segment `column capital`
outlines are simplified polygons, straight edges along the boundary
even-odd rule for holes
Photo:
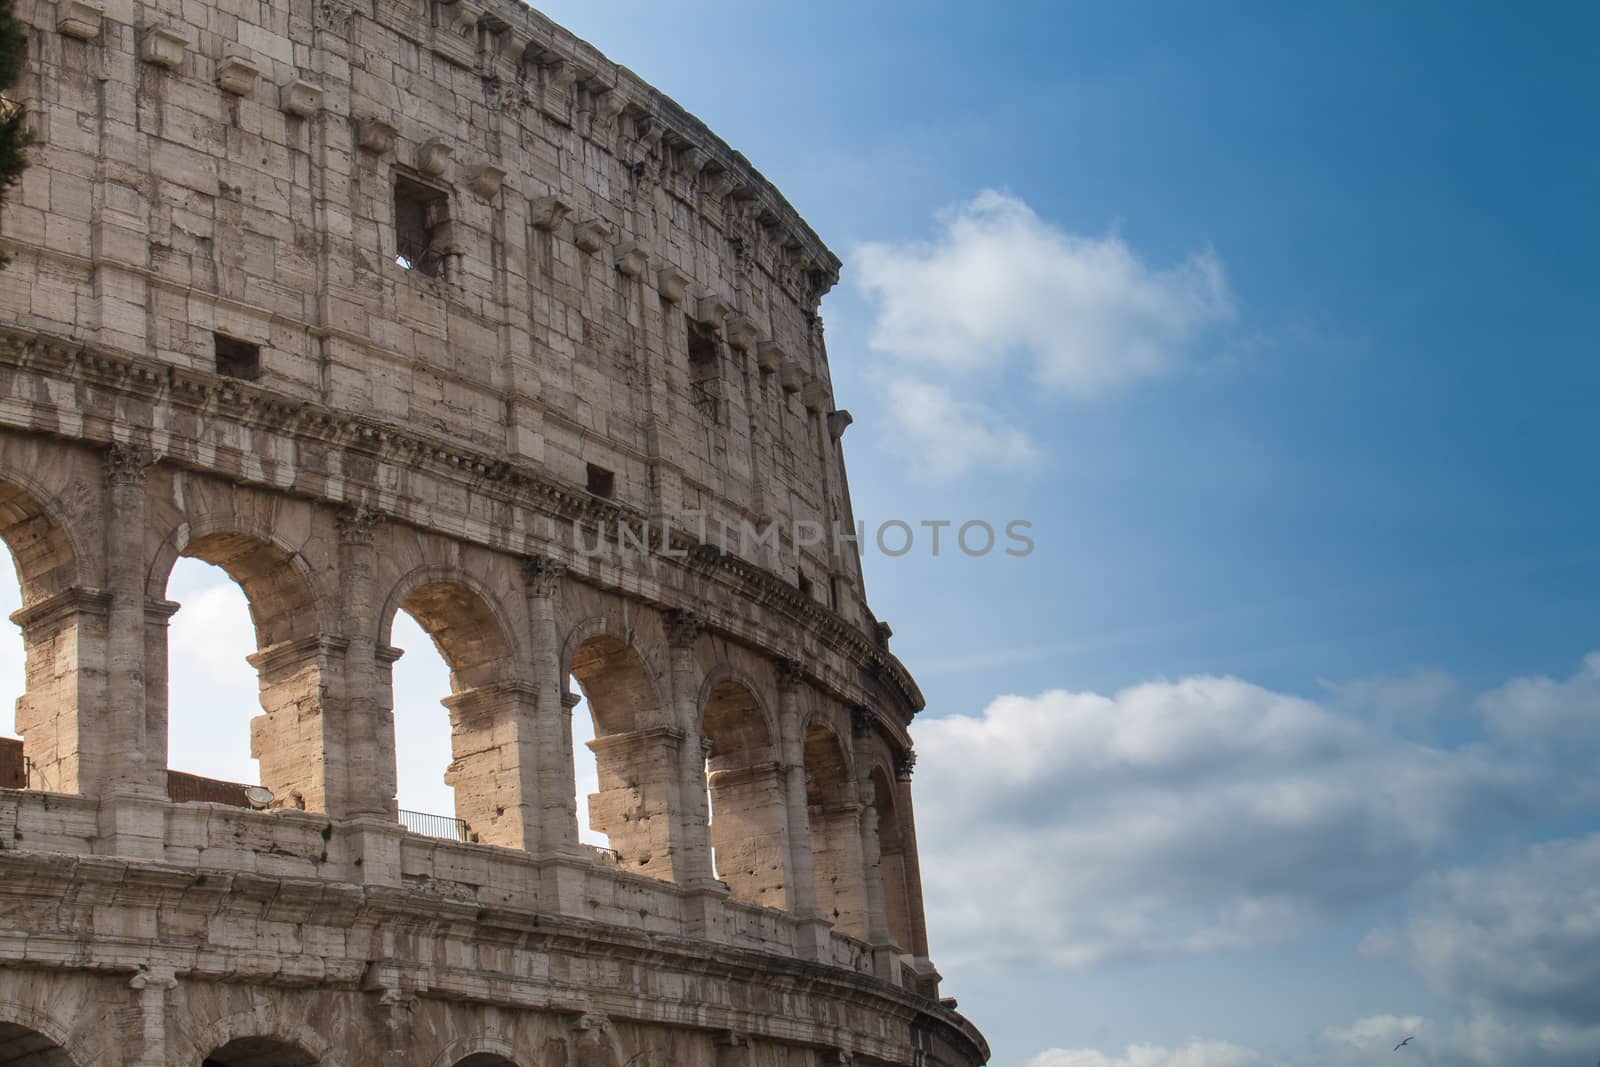
[[[348,545],[368,545],[372,544],[375,527],[386,519],[382,512],[366,505],[358,505],[345,508],[338,516],[336,522],[340,544]]]
[[[665,613],[663,621],[669,643],[673,648],[684,649],[691,647],[701,634],[704,628],[698,614],[686,609],[671,609]]]
[[[526,559],[523,564],[523,572],[529,595],[539,598],[548,598],[554,595],[568,570],[567,564],[549,557],[535,556]]]
[[[562,693],[561,697],[561,701],[563,708],[570,713],[583,698],[580,694],[567,691]]]
[[[894,759],[894,774],[897,782],[907,783],[911,781],[917,758],[916,752],[909,747],[896,753]]]
[[[871,708],[857,704],[849,707],[852,735],[858,737],[864,736],[871,730],[876,718]]]
[[[785,658],[777,661],[775,665],[777,685],[781,689],[793,689],[804,683],[805,677],[803,666],[799,660]]]
[[[133,443],[114,442],[106,448],[104,455],[105,472],[108,485],[143,485],[148,468],[156,462],[155,454],[146,446]]]

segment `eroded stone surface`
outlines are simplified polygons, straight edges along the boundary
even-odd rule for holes
[[[854,552],[792,543],[796,522],[852,529],[818,305],[839,263],[772,186],[693,117],[532,10],[505,0],[167,4],[18,1],[32,32],[21,95],[41,142],[0,223],[11,266],[0,274],[0,530],[21,575],[27,688],[16,709],[27,787],[0,791],[0,1060],[45,1065],[298,1064],[800,1067],[842,1062],[980,1064],[988,1054],[975,1030],[940,1003],[924,930],[911,801],[909,723],[923,701],[866,605]],[[262,700],[247,740],[273,798],[268,810],[183,800],[167,778],[167,575],[180,555],[222,566],[250,599]],[[390,624],[403,609],[430,632],[452,671],[450,781],[465,842],[404,831],[395,803]],[[586,800],[614,855],[577,844],[569,678],[577,678],[595,720],[600,791]],[[743,544],[714,532],[745,523],[782,536]]]

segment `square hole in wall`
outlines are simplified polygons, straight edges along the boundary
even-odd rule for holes
[[[690,363],[698,365],[715,364],[718,354],[718,342],[715,332],[711,327],[691,319],[686,319],[687,327],[687,350]]]
[[[448,231],[449,217],[449,198],[447,193],[402,175],[396,175],[394,190],[394,211],[396,247],[396,262],[403,267],[431,277],[439,277],[443,271],[444,258],[441,245]]]
[[[219,333],[214,333],[215,371],[222,376],[252,381],[259,378],[261,373],[260,346]]]
[[[611,470],[592,464],[587,464],[587,487],[589,492],[599,497],[610,498],[614,495],[615,485],[615,474]]]

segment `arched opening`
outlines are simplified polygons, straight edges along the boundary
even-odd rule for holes
[[[622,869],[670,881],[675,877],[671,852],[677,738],[663,726],[656,687],[636,650],[607,633],[589,636],[571,653],[570,671],[581,690],[583,700],[574,710],[574,748],[581,734],[576,721],[584,708],[593,737],[584,743],[595,756],[595,785],[579,808],[587,810],[589,833],[604,835]],[[585,761],[575,759],[575,779],[582,775]]]
[[[247,1037],[231,1040],[202,1059],[201,1067],[317,1067],[318,1058],[297,1045],[276,1039],[261,1037]]]
[[[886,915],[890,933],[898,947],[904,952],[914,952],[914,943],[912,939],[906,861],[905,837],[896,804],[894,783],[882,766],[873,768],[871,779],[873,796],[871,801],[877,813],[881,876],[883,880]]]
[[[514,1061],[500,1054],[480,1051],[456,1062],[452,1067],[519,1067]]]
[[[96,757],[101,738],[79,736],[80,645],[104,637],[104,606],[88,595],[72,596],[78,585],[78,566],[68,535],[33,495],[13,484],[0,482],[0,541],[9,549],[15,581],[6,580],[0,590],[0,604],[22,631],[21,648],[8,643],[0,662],[5,693],[15,694],[14,715],[4,717],[5,740],[0,741],[0,786],[78,793],[94,772],[83,765]]]
[[[204,800],[244,804],[242,786],[261,784],[261,771],[249,740],[252,720],[261,713],[259,672],[248,660],[258,649],[246,594],[223,570],[193,557],[176,560],[167,582],[167,597],[182,605],[169,622],[167,645],[167,757],[169,797],[178,801]]]
[[[860,807],[855,798],[850,769],[836,732],[816,720],[807,727],[803,750],[817,905],[841,932],[864,938],[866,906],[859,821]]]
[[[7,1067],[76,1067],[71,1057],[61,1046],[42,1034],[18,1024],[0,1022],[0,1065]]]
[[[167,596],[182,605],[170,624],[167,656],[151,668],[165,674],[167,698],[160,716],[166,738],[168,795],[175,801],[207,801],[250,806],[243,787],[258,784],[270,791],[272,806],[328,811],[323,685],[329,650],[322,641],[317,599],[301,559],[264,539],[237,532],[218,532],[196,538],[183,547],[165,580]],[[238,740],[247,708],[257,712],[248,717],[250,765]],[[235,666],[241,658],[254,672]]]
[[[572,704],[571,724],[574,771],[575,803],[580,843],[598,848],[607,859],[617,861],[618,855],[612,847],[608,835],[590,822],[589,798],[600,791],[598,758],[593,744],[596,736],[594,717],[576,676],[568,676],[568,701]]]
[[[706,778],[710,808],[710,833],[715,871],[735,899],[776,908],[786,907],[787,843],[784,796],[776,754],[765,715],[752,692],[739,682],[724,681],[711,688],[702,715],[702,735],[710,742],[706,755]]]
[[[391,627],[390,644],[402,654],[391,667],[395,742],[397,800],[401,822],[414,832],[466,841],[470,834],[456,815],[456,789],[446,780],[451,760],[452,734],[449,715],[441,713],[441,698],[451,692],[450,670],[433,641],[409,613],[398,611]]]
[[[518,679],[513,647],[488,600],[472,589],[455,581],[430,581],[411,590],[397,607],[429,638],[448,671],[448,693],[431,690],[448,711],[450,759],[441,779],[453,792],[454,825],[408,824],[413,829],[439,836],[516,848],[532,846],[537,828],[537,786],[533,689]],[[438,759],[424,759],[419,772],[407,765],[400,770],[400,781],[426,781]],[[409,737],[404,744],[397,741],[397,752],[412,752]],[[413,698],[409,692],[397,704]]]
[[[22,789],[28,787],[28,768],[24,756],[23,742],[17,731],[17,714],[22,697],[26,690],[26,677],[24,644],[19,636],[14,640],[8,635],[0,644],[0,700],[6,710],[0,714],[0,789]],[[0,613],[9,618],[22,607],[21,589],[14,570],[0,569]]]

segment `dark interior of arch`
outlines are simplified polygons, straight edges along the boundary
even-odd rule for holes
[[[584,642],[573,655],[571,674],[578,680],[593,718],[597,737],[630,732],[652,724],[656,717],[656,693],[637,652],[619,640],[608,635],[597,635]]]
[[[461,1060],[457,1061],[454,1067],[517,1067],[514,1061],[495,1053],[482,1052],[473,1054]]]
[[[764,715],[751,692],[738,682],[724,682],[713,688],[708,698],[702,720],[702,733],[713,742],[708,758],[712,772],[738,769],[772,758],[770,737]]]
[[[298,1046],[269,1038],[252,1037],[234,1039],[203,1059],[201,1067],[315,1067],[318,1059]]]
[[[498,621],[486,601],[475,592],[453,582],[436,582],[424,585],[411,592],[401,606],[428,634],[451,671],[453,689],[457,692],[502,680],[501,675],[512,653]]]
[[[9,548],[20,582],[25,606],[35,604],[74,585],[77,579],[76,560],[65,532],[45,511],[35,498],[16,486],[0,483],[0,538]]]
[[[74,1067],[73,1061],[61,1047],[42,1035],[19,1025],[0,1022],[0,1067]]]
[[[833,731],[820,723],[812,722],[805,736],[803,753],[807,790],[807,803],[809,807],[834,808],[850,802],[849,771],[839,740]]]
[[[308,582],[284,550],[252,536],[235,533],[217,533],[193,540],[180,554],[221,567],[245,592],[260,648],[265,649],[280,643],[313,635],[320,629],[314,598]]]

